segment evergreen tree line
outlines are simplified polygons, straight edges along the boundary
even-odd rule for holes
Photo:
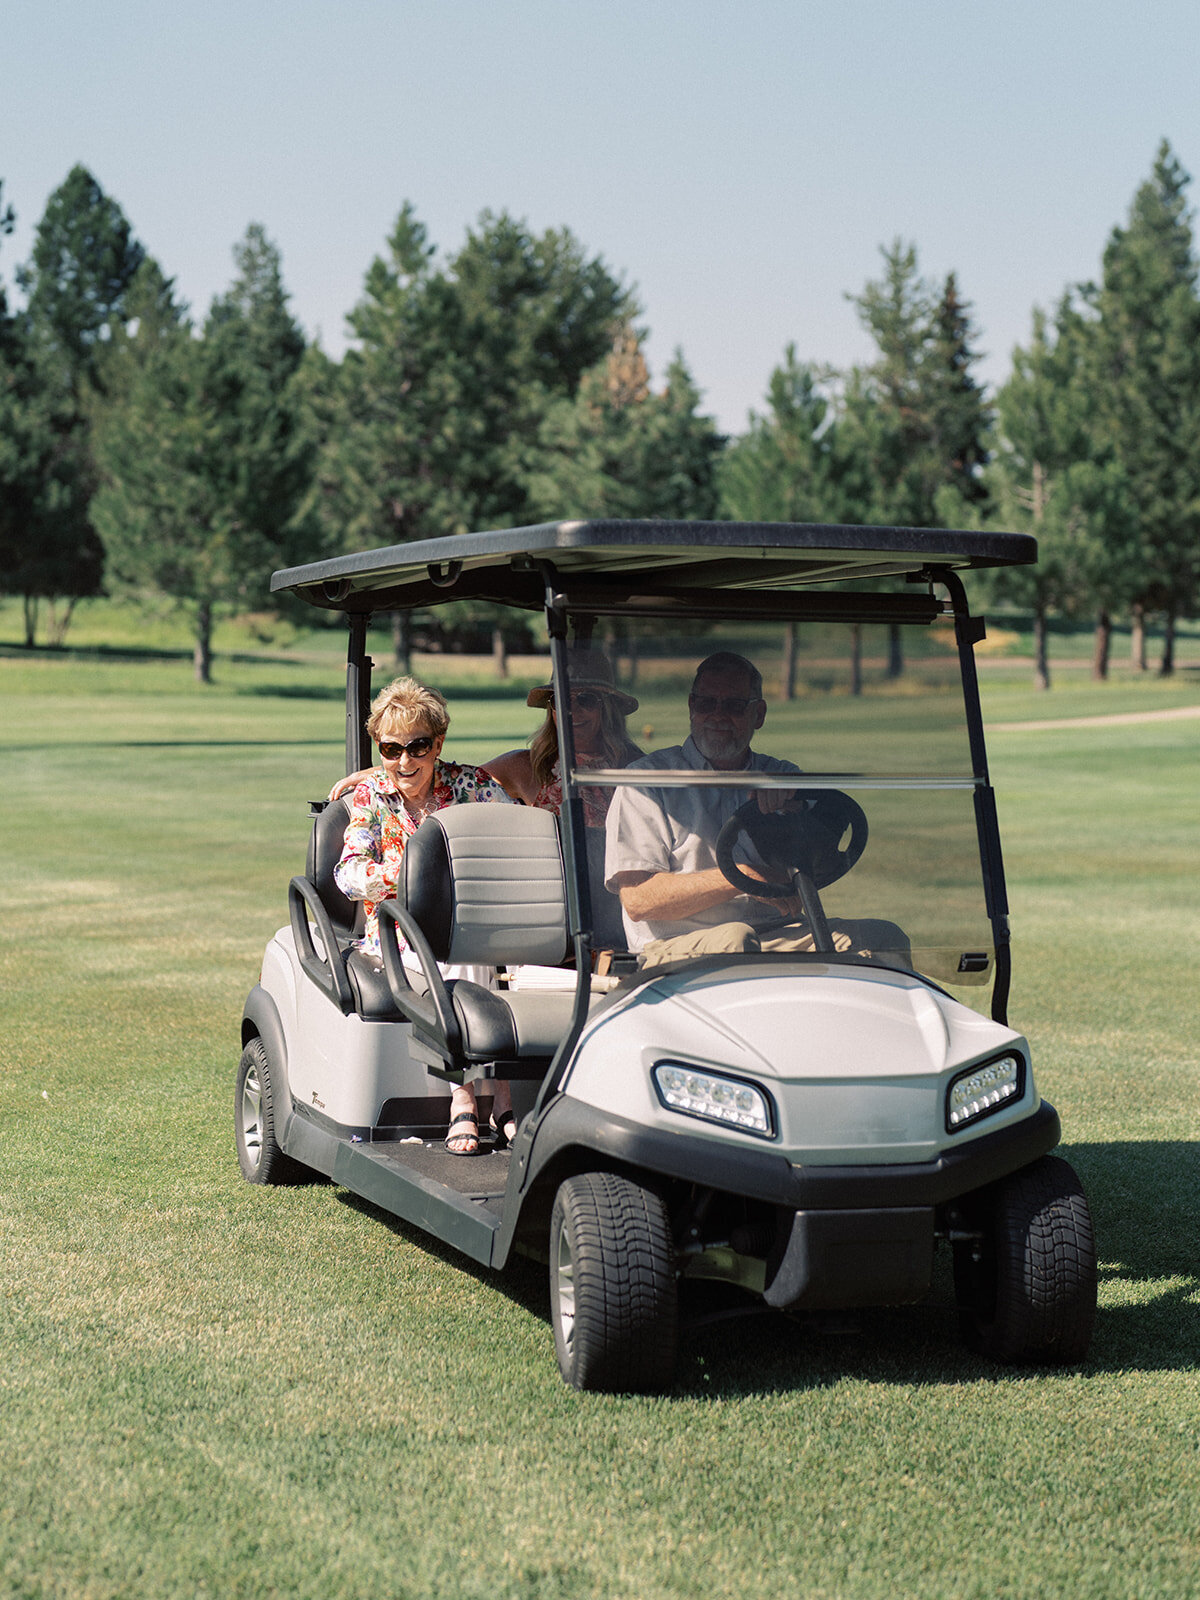
[[[1185,174],[1166,143],[1104,251],[1100,281],[1070,287],[1051,314],[1035,311],[1031,336],[994,399],[977,379],[976,329],[954,273],[938,284],[922,278],[915,248],[900,240],[882,251],[882,274],[851,299],[876,351],[871,362],[842,373],[800,360],[789,344],[744,435],[728,441],[715,429],[681,353],[655,388],[645,361],[643,311],[633,292],[565,228],[537,236],[507,214],[483,213],[456,254],[441,257],[411,207],[405,205],[348,318],[353,343],[339,362],[308,342],[289,311],[278,250],[256,223],[234,250],[235,279],[198,322],[91,173],[77,165],[46,205],[29,261],[18,269],[19,308],[0,285],[0,586],[24,600],[26,642],[62,642],[76,599],[99,592],[165,595],[190,609],[198,677],[208,680],[215,613],[261,608],[273,568],[368,546],[574,516],[721,518],[1012,528],[1038,535],[1039,567],[994,578],[995,594],[1034,612],[1039,683],[1049,686],[1046,627],[1053,615],[1096,619],[1094,673],[1106,675],[1114,618],[1132,617],[1135,661],[1144,668],[1146,619],[1164,617],[1163,673],[1173,671],[1175,621],[1195,614],[1200,563],[1200,297]],[[455,627],[493,629],[486,608],[461,608]],[[14,223],[0,184],[0,244]],[[502,671],[505,639],[492,629]]]

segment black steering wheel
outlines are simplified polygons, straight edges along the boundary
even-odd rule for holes
[[[840,790],[797,790],[785,809],[763,813],[755,797],[740,807],[722,827],[715,846],[718,866],[731,886],[758,898],[786,898],[798,892],[792,875],[797,872],[815,889],[821,890],[844,876],[860,859],[868,838],[868,818],[859,803]],[[787,871],[788,882],[765,882],[749,877],[734,861],[733,848],[744,831],[770,871]]]

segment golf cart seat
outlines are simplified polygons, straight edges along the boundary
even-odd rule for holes
[[[403,1021],[406,1017],[395,1006],[380,958],[353,947],[353,941],[362,935],[365,922],[363,905],[346,897],[335,880],[334,871],[342,852],[351,799],[347,796],[326,804],[315,816],[309,842],[305,877],[293,878],[289,887],[289,911],[298,956],[305,973],[345,1012],[354,1012],[369,1021]],[[309,924],[314,923],[323,952],[332,952],[328,959],[318,952]]]
[[[465,979],[444,979],[438,964],[559,966],[569,953],[565,891],[557,819],[549,812],[519,806],[468,805],[449,807],[426,818],[406,845],[400,898],[380,906],[380,941],[393,1003],[413,1022],[415,1042],[432,1048],[434,1072],[454,1079],[487,1064],[500,1077],[540,1077],[571,1024],[575,991],[494,990]],[[393,934],[397,928],[420,965],[426,992],[417,992]]]

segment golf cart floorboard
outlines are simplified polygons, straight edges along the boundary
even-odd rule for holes
[[[442,1139],[414,1142],[389,1141],[372,1144],[369,1148],[374,1157],[454,1189],[457,1193],[473,1200],[502,1199],[505,1190],[509,1163],[509,1150],[493,1151],[482,1137],[478,1153],[472,1156],[456,1155],[447,1150]]]
[[[484,1265],[491,1266],[494,1241],[502,1222],[503,1196],[508,1170],[509,1152],[492,1152],[485,1143],[476,1157],[453,1156],[437,1138],[406,1144],[400,1140],[364,1142],[315,1124],[305,1116],[291,1116],[284,1145],[290,1155],[379,1208],[438,1237]]]

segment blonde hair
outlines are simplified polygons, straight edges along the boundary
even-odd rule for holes
[[[450,719],[445,699],[439,692],[423,685],[411,677],[394,679],[374,697],[366,731],[376,743],[383,728],[388,723],[395,722],[407,729],[422,723],[434,738],[446,734]]]
[[[601,707],[599,734],[599,752],[607,766],[623,767],[643,753],[631,740],[626,730],[625,717],[616,698],[600,689],[595,691],[599,696]],[[541,787],[551,780],[558,762],[559,748],[556,722],[552,704],[547,710],[546,720],[530,741],[530,756],[535,782]]]

